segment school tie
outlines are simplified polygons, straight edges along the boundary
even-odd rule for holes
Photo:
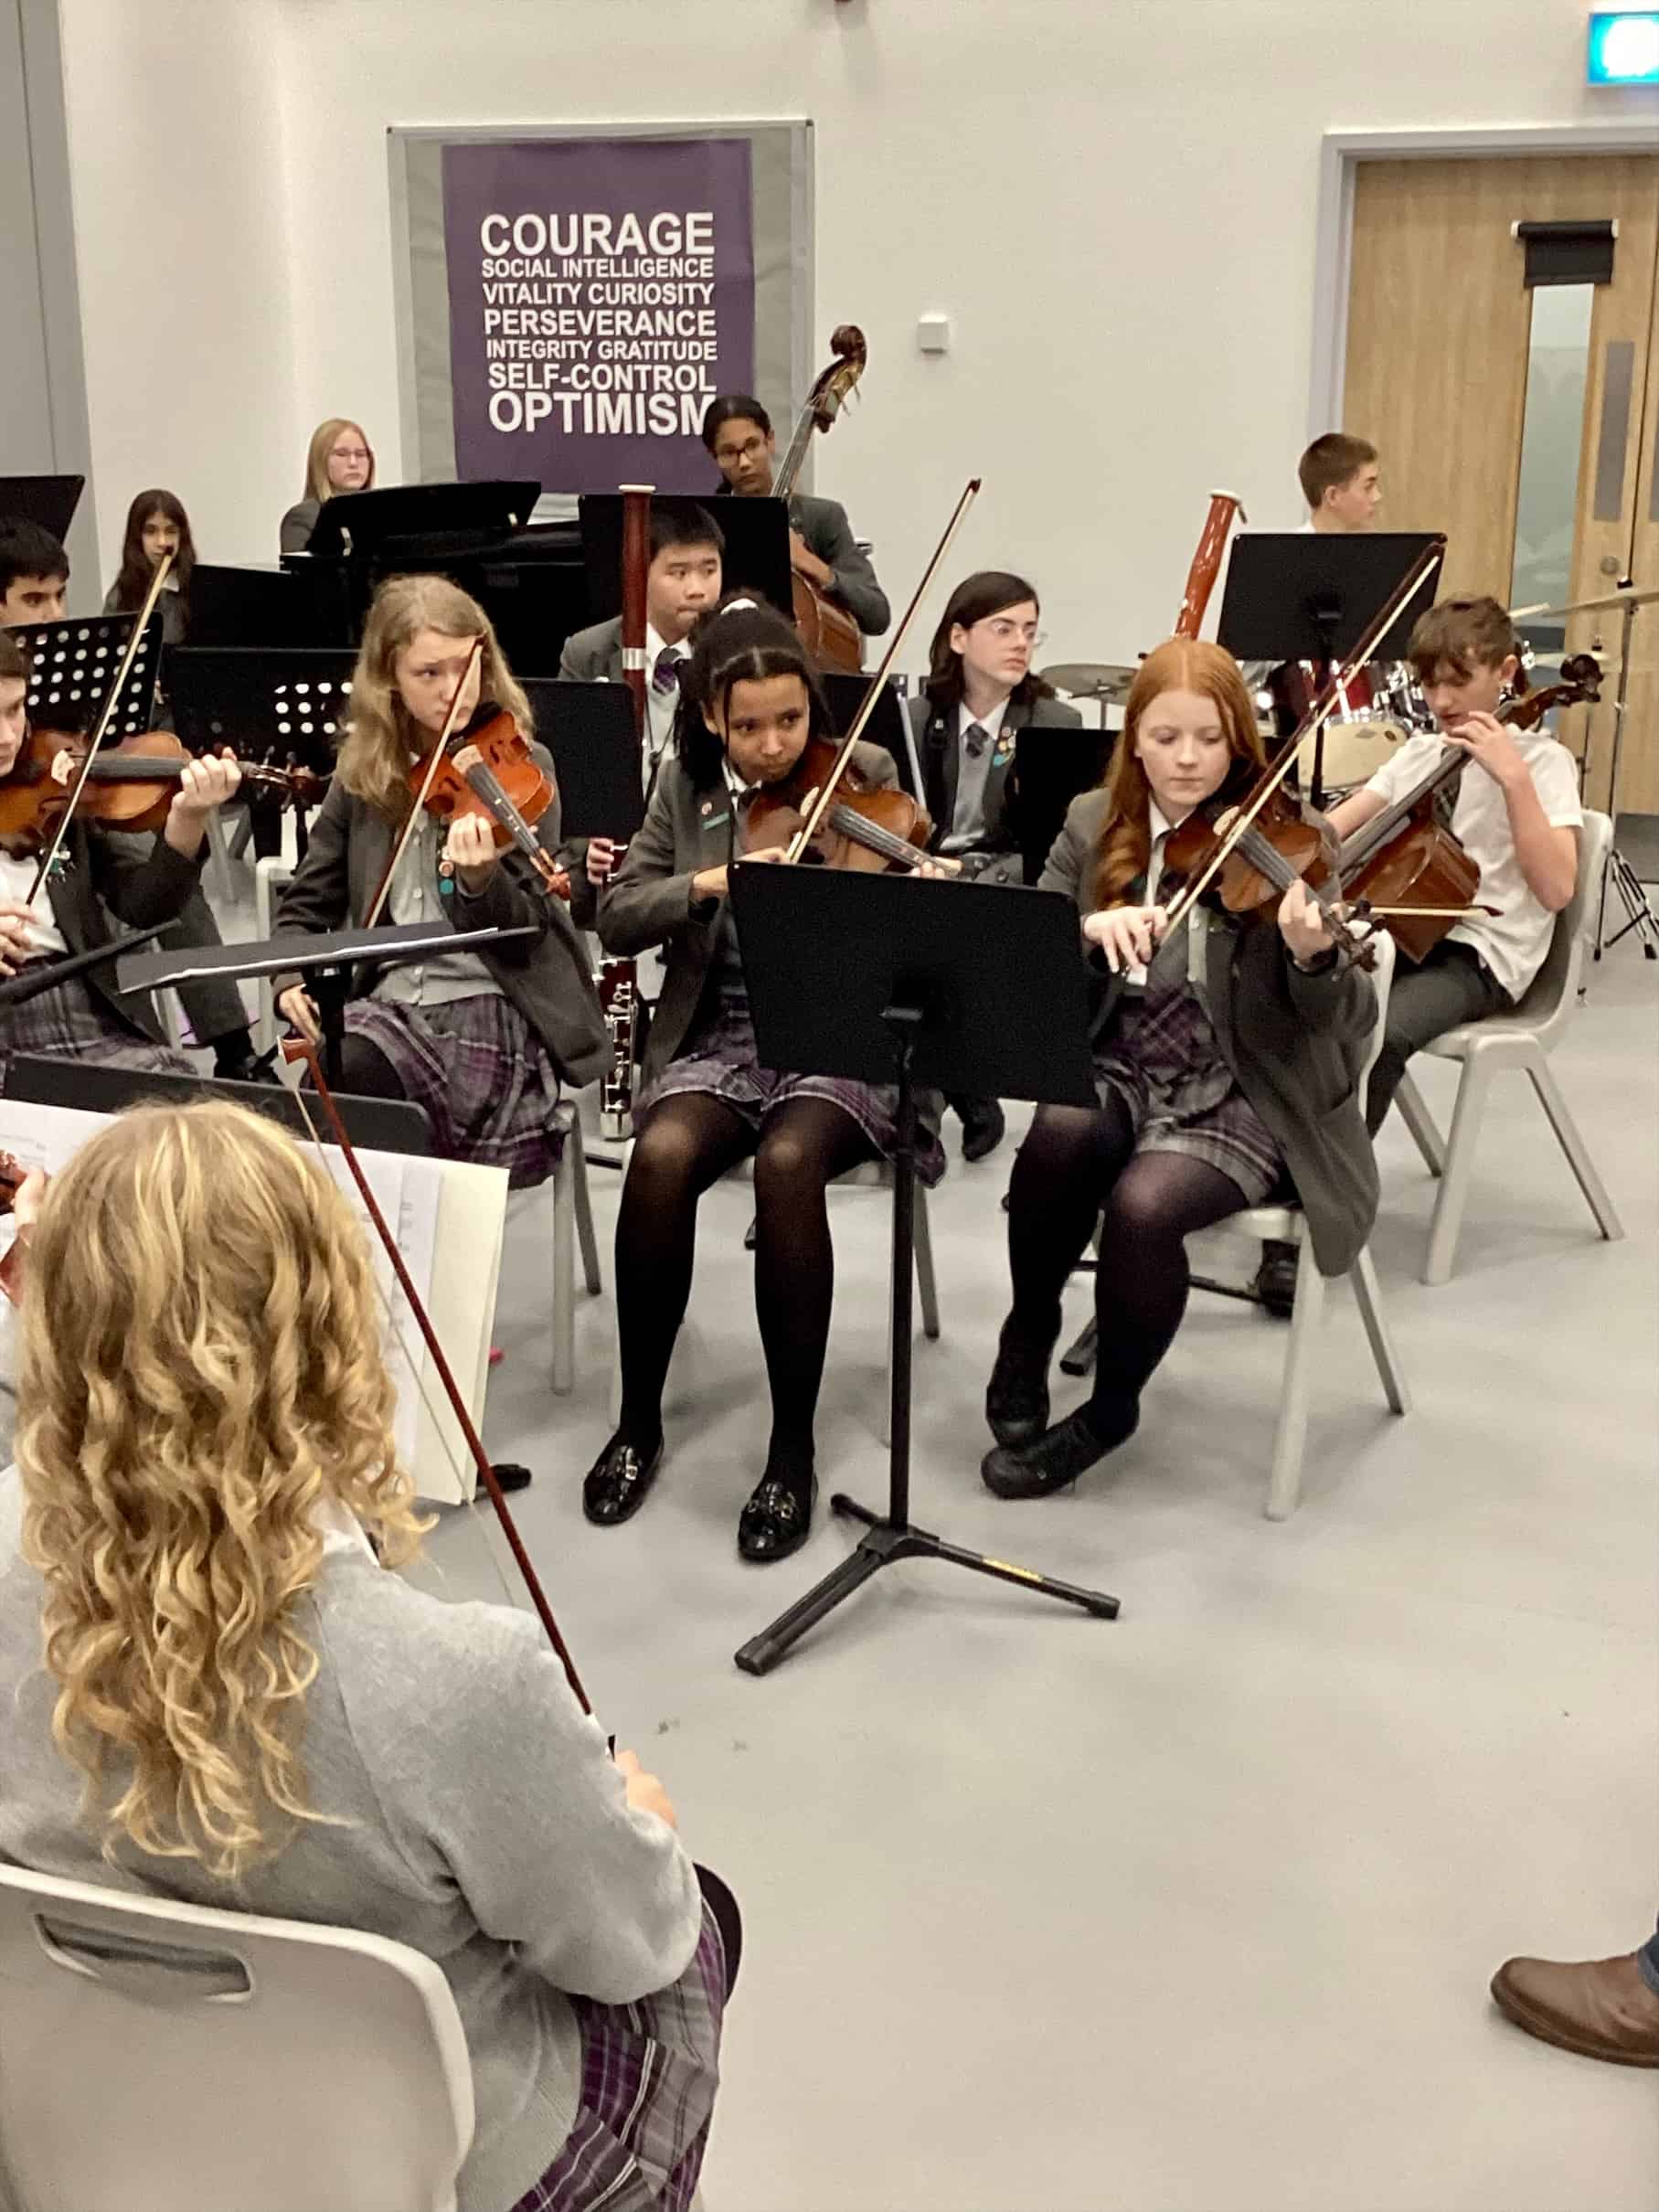
[[[978,759],[989,743],[989,732],[981,725],[976,722],[971,722],[962,733],[964,749],[970,758]]]
[[[673,645],[665,647],[658,656],[654,665],[652,678],[653,687],[656,692],[665,695],[678,690],[681,678],[681,656]]]

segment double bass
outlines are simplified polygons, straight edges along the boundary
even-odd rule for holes
[[[846,399],[856,387],[867,360],[867,346],[862,330],[849,324],[837,326],[831,338],[832,359],[812,386],[774,478],[773,495],[787,502],[793,494],[814,432],[828,433]],[[797,629],[818,666],[857,674],[863,669],[863,635],[853,616],[808,579],[792,569],[792,607]]]

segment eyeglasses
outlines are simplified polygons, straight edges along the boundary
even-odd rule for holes
[[[367,449],[359,447],[336,447],[331,450],[330,458],[344,462],[367,462],[370,456]]]
[[[765,439],[757,437],[750,439],[740,446],[721,445],[717,447],[715,456],[718,464],[723,467],[735,463],[751,461],[765,452]]]
[[[984,625],[998,644],[1010,643],[1016,639],[1035,649],[1047,643],[1047,633],[1039,630],[1027,628],[1005,618],[989,620]]]

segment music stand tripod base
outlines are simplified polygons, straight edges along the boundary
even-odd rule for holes
[[[895,1035],[898,1079],[891,1300],[893,1359],[888,1507],[881,1515],[843,1493],[831,1496],[832,1512],[864,1524],[866,1533],[852,1554],[734,1654],[738,1668],[756,1676],[767,1674],[812,1627],[886,1567],[912,1558],[940,1560],[1068,1602],[1100,1619],[1116,1619],[1121,1610],[1117,1597],[1065,1582],[1042,1572],[949,1543],[909,1520],[909,1468],[911,1384],[915,1108],[911,1061],[919,1009],[893,1006],[886,1012]]]
[[[737,869],[732,896],[763,1064],[897,1083],[891,1258],[891,1413],[887,1512],[878,1514],[843,1493],[831,1497],[832,1513],[864,1526],[856,1549],[736,1653],[735,1664],[751,1676],[769,1674],[805,1633],[884,1568],[907,1559],[938,1560],[1069,1603],[1097,1619],[1116,1619],[1120,1600],[949,1542],[909,1520],[909,1494],[916,1115],[914,1057],[920,1036],[960,1037],[962,1058],[947,1072],[931,1067],[927,1080],[990,1091],[1010,1069],[972,1060],[974,1031],[999,1042],[1025,1031],[1037,1058],[1074,1027],[1076,1064],[1049,1093],[1073,1103],[1091,1095],[1074,909],[1056,895],[1004,887],[918,882],[824,870]],[[816,944],[834,944],[846,986],[832,997],[803,989],[791,963],[821,958]],[[972,973],[979,994],[951,988],[951,976]],[[971,1025],[955,1010],[971,1004],[980,1018]]]

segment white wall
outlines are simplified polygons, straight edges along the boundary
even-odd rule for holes
[[[62,0],[72,29],[78,205],[100,471],[180,477],[220,554],[266,553],[311,423],[331,411],[360,416],[395,476],[398,412],[384,130],[399,123],[809,115],[817,127],[817,334],[856,319],[871,341],[863,402],[819,449],[817,487],[844,498],[901,601],[964,479],[978,472],[985,488],[952,564],[1027,567],[1044,590],[1049,657],[1128,658],[1168,630],[1212,485],[1239,490],[1259,524],[1299,520],[1292,464],[1305,440],[1320,136],[1328,128],[1551,122],[1628,113],[1632,97],[1583,90],[1584,0]],[[138,167],[103,138],[133,76],[165,108],[175,178],[157,209],[133,187]],[[184,247],[165,294],[140,313],[132,262],[176,222]],[[937,308],[952,314],[955,350],[939,362],[915,352],[916,316]]]
[[[171,487],[185,502],[204,558],[274,561],[278,516],[301,493],[304,434],[296,417],[296,337],[291,286],[292,261],[282,117],[284,43],[282,0],[61,0],[64,80],[101,558],[99,577],[74,576],[70,603],[76,611],[97,606],[116,569],[127,506],[140,489]]]

